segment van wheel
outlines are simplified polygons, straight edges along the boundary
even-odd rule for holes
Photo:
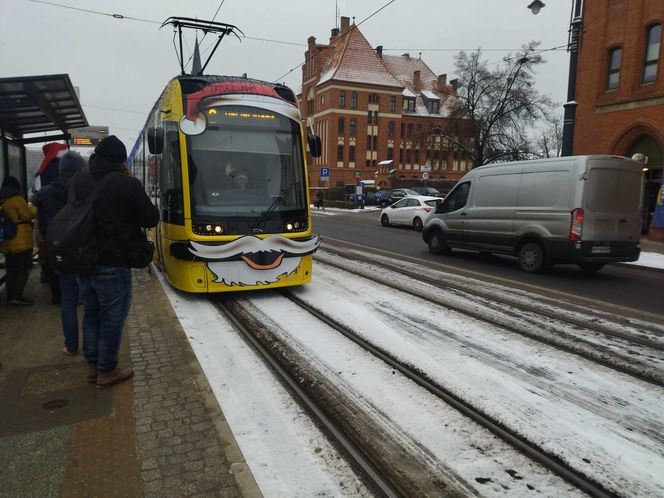
[[[603,268],[605,264],[601,263],[587,263],[583,262],[585,263],[579,263],[579,265],[582,271],[587,274],[593,274],[597,272]]]
[[[430,233],[427,241],[430,252],[436,254],[448,254],[451,252],[451,248],[446,243],[444,235],[440,230],[436,229]]]
[[[381,217],[381,222],[382,226],[390,226],[390,224],[388,216],[385,214],[384,213]]]
[[[541,245],[535,242],[530,242],[523,245],[520,249],[518,255],[518,265],[521,270],[528,273],[539,273],[544,267],[544,253]]]
[[[423,226],[422,220],[418,217],[414,218],[414,219],[412,224],[414,229],[417,231],[421,231]]]

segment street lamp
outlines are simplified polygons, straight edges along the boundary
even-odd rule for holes
[[[577,103],[575,99],[576,89],[576,79],[578,55],[579,41],[582,24],[582,18],[581,16],[583,0],[574,0],[574,9],[570,25],[567,49],[570,54],[570,59],[568,83],[567,101],[564,107],[564,115],[562,145],[561,156],[572,156],[575,118]],[[533,0],[527,7],[536,15],[546,5],[540,0]]]

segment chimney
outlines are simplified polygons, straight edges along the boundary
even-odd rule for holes
[[[376,53],[379,58],[382,58],[383,46],[381,45],[376,47]]]
[[[332,28],[331,33],[330,42],[332,42],[339,34],[339,28]]]
[[[450,80],[450,84],[452,87],[452,93],[455,94],[457,93],[458,85],[458,79],[452,79],[454,80]]]
[[[409,53],[406,53],[402,54],[402,57],[404,57],[408,59],[410,58],[410,57]]]
[[[447,93],[447,74],[442,74],[438,76],[438,88],[441,93]]]
[[[307,41],[308,43],[308,50],[312,52],[316,47],[316,39],[314,36],[310,36]]]
[[[418,71],[414,71],[413,78],[414,93],[418,93],[421,89],[420,82],[420,74],[421,74],[420,70],[416,70]]]
[[[340,17],[341,29],[341,33],[345,33],[349,28],[350,22],[350,18],[345,16]]]

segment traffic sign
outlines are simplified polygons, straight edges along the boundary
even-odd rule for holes
[[[429,179],[429,173],[425,171],[425,172],[422,173],[422,178],[425,180]]]
[[[354,174],[356,177],[361,175],[361,172],[357,171],[355,172],[354,173]]]
[[[321,176],[320,179],[321,182],[328,182],[329,180],[329,176]]]
[[[432,169],[430,164],[425,164],[420,167],[421,171],[426,172],[430,172],[431,170]]]
[[[320,174],[321,178],[325,177],[329,177],[329,168],[321,168],[320,170]]]

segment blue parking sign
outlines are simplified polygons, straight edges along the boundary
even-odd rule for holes
[[[329,168],[321,168],[320,171],[320,176],[323,177],[329,177]]]

